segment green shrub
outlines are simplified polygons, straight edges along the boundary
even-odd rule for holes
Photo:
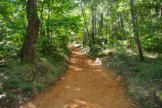
[[[23,92],[27,92],[32,90],[32,84],[30,83],[24,83],[26,84],[22,84],[20,87],[20,88]]]
[[[37,83],[35,87],[40,91],[44,89],[44,85],[40,83],[38,83],[38,85]]]
[[[9,78],[9,79],[4,81],[3,83],[3,87],[5,90],[17,88],[19,84],[19,81],[15,78]]]
[[[145,57],[145,61],[144,62],[140,62],[137,55],[129,54],[125,52],[126,53],[115,52],[111,56],[104,64],[110,68],[115,68],[117,75],[124,75],[126,83],[127,83],[127,93],[125,94],[129,94],[132,96],[140,103],[141,107],[142,108],[160,108],[160,103],[158,98],[154,98],[157,97],[156,94],[156,93],[160,91],[161,93],[162,89],[161,87],[162,81],[162,59],[158,58],[153,58]],[[159,96],[160,98],[160,95]]]
[[[91,58],[100,57],[104,55],[103,50],[103,48],[102,47],[98,45],[95,45],[91,47],[88,53],[88,54]]]
[[[1,73],[5,76],[2,80],[0,77],[0,81],[2,81],[2,88],[0,82],[0,93],[2,93],[9,94],[1,101],[0,99],[0,103],[5,103],[2,105],[8,108],[16,108],[20,101],[19,99],[20,99],[33,96],[34,94],[35,93],[42,90],[46,88],[52,83],[54,83],[58,78],[59,80],[60,75],[63,74],[67,67],[67,59],[69,55],[69,53],[68,49],[59,49],[58,52],[52,52],[51,55],[45,54],[47,55],[39,55],[35,64],[22,64],[18,61],[20,60],[13,60],[7,63],[7,69],[4,69],[3,72],[0,72]],[[10,104],[13,102],[13,103],[11,106]],[[11,94],[12,96],[9,95]],[[11,101],[6,101],[9,100]]]

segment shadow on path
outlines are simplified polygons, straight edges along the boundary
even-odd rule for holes
[[[82,51],[77,49],[74,47],[70,47],[70,49],[72,53],[70,60],[70,64],[68,69],[66,73],[61,79],[61,80],[57,82],[56,86],[52,87],[49,91],[36,96],[35,99],[25,105],[23,108],[131,108],[131,104],[128,99],[124,96],[124,91],[121,85],[114,80],[109,72],[107,72],[108,70],[101,66],[99,64],[85,56],[85,55]]]

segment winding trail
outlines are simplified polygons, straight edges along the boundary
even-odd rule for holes
[[[107,69],[99,65],[99,64],[85,56],[83,52],[80,50],[73,47],[70,47],[72,54],[70,60],[70,64],[68,69],[66,73],[61,79],[61,80],[57,82],[55,86],[50,88],[51,89],[46,92],[36,96],[33,101],[28,103],[23,107],[26,108],[131,108],[131,104],[128,100],[124,95],[124,90],[120,84],[115,80],[112,77],[111,73],[107,72]]]

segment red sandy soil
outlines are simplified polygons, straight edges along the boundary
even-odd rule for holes
[[[127,97],[125,97],[124,92],[123,86],[118,82],[112,78],[112,73],[108,72],[109,70],[105,68],[86,56],[85,55],[82,51],[74,47],[70,47],[70,49],[72,53],[70,60],[70,64],[68,69],[65,75],[57,82],[55,86],[51,87],[49,90],[44,93],[38,95],[30,102],[26,103],[26,105],[22,108],[132,108],[131,103]]]

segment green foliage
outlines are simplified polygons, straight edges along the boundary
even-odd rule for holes
[[[17,79],[13,78],[12,78],[9,80],[4,81],[3,86],[5,89],[10,89],[17,88],[19,83],[19,81]]]
[[[0,101],[2,107],[5,106],[7,108],[15,107],[15,108],[19,106],[19,105],[18,101],[19,103],[17,96],[12,93],[8,93],[7,92],[6,97],[2,98]],[[7,100],[7,101],[6,102],[6,100]]]
[[[142,108],[160,108],[160,100],[158,96],[156,99],[156,93],[159,91],[161,91],[161,87],[162,79],[161,81],[162,75],[162,66],[161,68],[162,63],[162,59],[158,58],[149,58],[148,56],[144,62],[139,62],[138,57],[136,54],[129,53],[129,54],[123,51],[122,52],[116,51],[118,52],[113,52],[109,59],[107,61],[106,60],[104,64],[110,68],[112,68],[116,70],[117,75],[122,75],[125,77],[127,84],[127,94],[129,94],[140,103],[141,107]]]
[[[2,80],[2,87],[0,87],[0,94],[4,93],[7,94],[11,94],[13,95],[15,99],[13,103],[14,104],[15,102],[15,105],[12,105],[12,108],[16,108],[17,103],[25,98],[29,96],[33,96],[36,92],[39,92],[43,90],[48,88],[49,85],[54,83],[55,81],[59,79],[62,74],[64,73],[67,68],[67,61],[69,54],[69,52],[67,48],[66,49],[62,49],[58,50],[60,52],[54,52],[50,55],[45,55],[39,54],[36,64],[22,64],[18,61],[17,60],[13,60],[8,63],[8,67],[0,73],[0,75],[4,75],[4,79],[0,80],[1,82]],[[8,99],[13,102],[13,98],[7,95],[0,101],[0,102],[3,101],[2,104],[5,108],[5,106],[10,105],[10,103],[6,103]],[[6,72],[7,70],[7,74]]]
[[[142,39],[142,43],[143,45],[145,50],[149,52],[160,53],[162,53],[162,42],[161,33],[157,33],[155,34],[151,37],[152,36],[147,36],[143,41]]]
[[[40,91],[44,89],[44,85],[39,83],[36,85],[36,88]]]
[[[45,88],[50,83],[58,79],[59,75],[66,69],[66,65],[67,57],[69,54],[67,47],[71,42],[83,43],[83,45],[87,50],[87,54],[93,58],[97,57],[101,57],[109,53],[104,49],[111,49],[115,47],[115,50],[122,52],[119,54],[115,53],[110,60],[110,65],[123,68],[117,73],[120,74],[128,75],[129,90],[134,92],[135,98],[141,97],[142,104],[145,108],[151,102],[149,101],[144,104],[144,100],[145,92],[149,92],[151,97],[159,88],[159,81],[161,77],[161,59],[155,59],[146,58],[146,62],[139,62],[137,56],[129,53],[136,50],[136,43],[134,38],[129,0],[37,0],[38,4],[37,9],[38,16],[40,20],[38,43],[34,46],[37,60],[35,64],[21,64],[19,59],[26,34],[27,19],[26,12],[26,0],[1,0],[0,3],[0,76],[0,92],[3,91],[7,92],[14,91],[13,94],[17,94],[15,91],[31,92],[36,89],[40,91]],[[161,16],[161,4],[160,0],[134,0],[134,4],[137,21],[137,28],[142,46],[143,50],[148,53],[161,54],[162,52],[162,40],[161,27],[162,23]],[[1,83],[3,80],[3,90],[1,90]],[[129,47],[129,51],[125,49]],[[3,68],[7,66],[7,70]],[[143,87],[142,85],[148,85]]]
[[[131,14],[130,5],[130,0],[118,0],[114,1],[100,0],[93,0],[89,1],[81,0],[82,8],[82,22],[84,25],[84,27],[80,33],[82,35],[83,41],[84,46],[94,46],[90,44],[93,39],[92,35],[94,31],[95,32],[94,37],[95,43],[92,44],[97,45],[104,45],[111,46],[115,47],[117,42],[118,43],[121,41],[128,41],[127,46],[128,47],[134,49],[132,50],[137,49],[136,46],[133,30]],[[152,1],[154,0],[147,0],[149,1],[141,0],[134,0],[135,14],[136,14],[137,22],[137,29],[139,34],[142,47],[144,51],[156,53],[160,54],[162,50],[162,48],[161,43],[162,45],[161,31],[160,29],[162,22],[160,19],[161,15],[160,4],[160,0]],[[89,34],[87,33],[87,29],[88,27]],[[104,43],[105,39],[106,40],[108,41]],[[102,17],[103,14],[103,19]]]
[[[23,92],[27,92],[32,90],[32,84],[31,83],[28,83],[21,85],[20,88]]]
[[[24,5],[22,5],[18,7],[17,0],[15,1],[8,0],[6,1],[2,0],[4,1],[0,1],[0,7],[3,7],[0,9],[2,9],[0,13],[0,46],[0,58],[3,58],[7,56],[12,56],[19,55],[20,50],[23,42],[23,37],[25,33],[26,29],[26,20],[24,19],[25,17],[25,13],[24,8],[23,10]],[[22,12],[19,12],[20,11]]]
[[[63,1],[65,0],[56,0],[55,2],[52,0],[40,0],[42,1],[38,1],[38,12],[39,18],[41,21],[41,26],[39,32],[39,36],[38,45],[36,45],[38,52],[40,51],[44,53],[50,53],[54,51],[54,50],[58,48],[62,48],[66,47],[69,43],[70,41],[70,37],[74,35],[74,34],[78,32],[81,25],[80,17],[79,15],[75,15],[73,14],[75,9],[78,8],[78,4],[73,2],[74,1],[69,0]],[[5,58],[6,56],[10,57],[15,56],[20,56],[21,50],[24,42],[24,38],[26,34],[26,28],[27,22],[25,4],[26,6],[26,1],[22,0],[21,1],[17,0],[10,0],[6,1],[0,1],[0,8],[1,6],[0,15],[0,42],[0,58]]]
[[[95,46],[92,46],[88,52],[88,55],[92,58],[94,58],[104,56],[103,51],[102,53],[103,49],[102,47],[98,45],[93,45]]]

